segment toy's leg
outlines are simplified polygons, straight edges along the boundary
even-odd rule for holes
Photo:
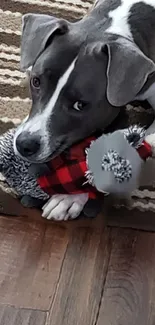
[[[88,200],[88,195],[89,194],[85,193],[84,194],[70,195],[62,195],[60,194],[52,196],[45,205],[44,205],[42,209],[43,211],[42,215],[43,217],[48,219],[49,220],[51,219],[61,221],[63,220],[74,219],[78,217],[82,211],[85,205]]]
[[[85,205],[83,209],[83,214],[87,217],[91,218],[95,218],[102,210],[102,207],[103,201],[102,201],[98,199],[89,199]]]
[[[42,208],[42,206],[46,203],[44,202],[46,201],[42,200],[35,198],[34,198],[30,196],[26,195],[22,197],[20,201],[23,206],[29,208],[34,208],[32,207],[38,208]]]

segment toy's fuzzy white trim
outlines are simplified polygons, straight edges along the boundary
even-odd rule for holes
[[[82,184],[84,185],[89,183],[90,185],[95,186],[94,184],[94,180],[93,173],[92,173],[90,169],[89,171],[88,158],[88,152],[91,146],[94,142],[95,141],[91,141],[89,148],[86,148],[85,151],[86,157],[86,161],[87,171],[85,173],[86,181]]]

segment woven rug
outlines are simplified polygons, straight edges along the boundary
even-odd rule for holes
[[[23,81],[24,81],[25,75],[19,70],[20,52],[21,20],[22,14],[30,12],[51,14],[56,16],[66,18],[71,21],[79,20],[91,7],[93,0],[46,0],[0,0],[0,131],[1,133],[7,129],[19,123],[28,114],[31,103],[29,97],[28,90]],[[143,211],[151,210],[155,211],[155,194],[154,190],[155,184],[155,179],[151,175],[155,175],[155,164],[151,161],[149,161],[144,168],[141,179],[141,188],[133,193],[133,200],[128,209],[139,209]],[[150,123],[152,119],[152,112],[150,109],[146,110],[138,106],[132,107],[134,106],[129,105],[126,110],[128,117],[128,123],[130,124],[141,121],[143,125]]]

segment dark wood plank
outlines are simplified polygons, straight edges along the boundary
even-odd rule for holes
[[[108,265],[110,251],[109,240],[109,230],[103,231],[102,227],[97,231],[90,228],[78,228],[73,231],[72,234],[64,262],[60,279],[54,301],[53,302],[49,318],[47,322],[48,325],[88,325],[95,324],[98,312],[100,302]]]
[[[155,234],[130,230],[117,229],[112,231],[112,248],[108,271],[100,310],[97,325],[154,325],[155,323],[155,246]]]
[[[116,227],[129,228],[148,231],[155,232],[155,212],[154,212],[150,210],[146,212],[146,211],[143,212],[137,209],[129,210],[127,208],[123,207],[119,208],[119,209],[112,207],[107,210],[105,208],[104,213],[104,218],[105,216],[107,226]]]
[[[21,218],[27,219],[30,222],[34,221],[36,222],[43,223],[47,225],[52,224],[59,224],[55,221],[49,221],[44,218],[41,217],[41,211],[36,209],[31,209],[25,208],[20,204],[19,200],[16,199],[9,194],[0,189],[0,214],[3,215],[14,218],[15,220]],[[76,220],[70,220],[66,222],[61,221],[61,226],[65,226],[64,227],[73,229],[73,227],[77,228],[77,227],[81,226],[97,228],[100,228],[103,222],[104,217],[100,214],[97,218],[87,218],[81,217]]]
[[[103,214],[96,218],[90,219],[92,218],[83,218],[72,221],[64,222],[60,222],[64,227],[71,228],[80,226],[100,228],[103,219],[105,220],[105,224],[109,226],[130,228],[143,230],[150,231],[155,231],[155,213],[151,211],[147,211],[147,219],[146,216],[146,212],[142,212],[138,209],[130,210],[123,208],[117,209],[108,204],[108,206],[105,201]],[[34,209],[27,209],[22,206],[19,201],[8,194],[4,192],[0,188],[0,213],[9,216],[9,217],[29,219],[29,222],[36,221],[42,223],[49,224],[53,223],[54,224],[58,224],[53,221],[48,221],[41,217],[41,211]]]
[[[19,219],[0,217],[0,303],[13,305],[17,307],[21,307],[33,309],[48,310],[55,292],[68,242],[68,234],[67,230],[59,225],[47,225],[35,222],[28,222],[23,219],[19,220]]]
[[[17,309],[13,307],[9,306],[0,306],[0,325],[44,325],[46,321],[46,313],[44,312],[25,309]]]

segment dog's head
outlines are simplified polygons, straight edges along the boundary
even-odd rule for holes
[[[24,16],[23,21],[23,25],[21,51],[21,67],[23,71],[30,69],[30,85],[32,101],[32,108],[29,117],[17,130],[14,142],[15,151],[30,161],[37,162],[43,162],[55,156],[77,141],[89,135],[97,130],[103,130],[112,122],[119,112],[119,107],[124,105],[134,99],[135,95],[140,91],[148,76],[154,69],[153,63],[131,42],[120,37],[112,37],[100,30],[90,33],[83,21],[75,23],[70,23],[64,20],[45,15],[39,15],[29,14]]]

